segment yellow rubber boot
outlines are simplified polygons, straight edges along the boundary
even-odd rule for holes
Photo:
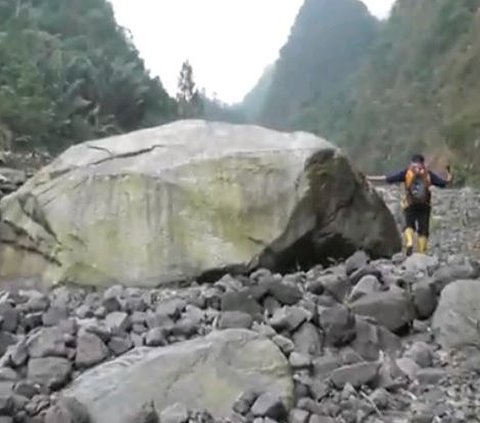
[[[415,233],[413,229],[411,228],[406,228],[404,232],[404,240],[406,251],[406,255],[408,256],[412,254],[413,250],[414,237]]]
[[[418,251],[423,254],[426,254],[428,247],[428,240],[426,237],[422,236],[421,235],[418,239]]]

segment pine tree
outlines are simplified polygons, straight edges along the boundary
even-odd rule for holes
[[[178,107],[178,113],[181,118],[188,119],[202,116],[203,112],[203,105],[200,94],[194,81],[193,74],[193,68],[187,59],[182,65],[178,81],[178,91],[177,95]]]

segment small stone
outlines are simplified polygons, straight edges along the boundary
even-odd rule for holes
[[[50,397],[47,395],[42,395],[40,394],[33,397],[31,401],[24,406],[25,410],[29,415],[33,417],[33,416],[37,417],[40,413],[48,408],[51,404]],[[43,419],[42,422],[43,423]]]
[[[185,308],[187,304],[185,300],[178,298],[175,298],[162,302],[156,306],[156,314],[163,316],[167,316],[174,319],[178,319],[181,315]]]
[[[110,298],[105,298],[102,302],[102,306],[105,310],[107,314],[109,313],[121,311],[122,307],[122,305],[120,301],[117,297],[108,297]]]
[[[277,335],[277,332],[270,326],[266,324],[261,323],[263,324],[254,323],[252,327],[252,330],[268,338],[272,338]]]
[[[13,382],[0,382],[0,415],[11,415],[14,407],[13,392],[12,393],[13,386]]]
[[[174,326],[174,322],[169,316],[152,313],[148,312],[146,316],[146,323],[148,328],[151,329],[159,327],[166,328],[170,328]]]
[[[288,421],[290,423],[307,423],[310,415],[310,413],[305,410],[296,408],[290,411]]]
[[[172,336],[179,337],[187,339],[195,335],[199,329],[197,325],[187,317],[182,317],[173,326],[170,331]]]
[[[284,355],[288,356],[294,350],[295,346],[292,340],[282,335],[275,335],[272,339],[272,340],[280,349]]]
[[[131,332],[130,337],[133,343],[134,347],[140,347],[146,345],[145,341],[146,335],[146,334],[139,335]]]
[[[379,364],[375,362],[361,362],[355,364],[344,366],[334,370],[331,375],[331,379],[336,387],[341,388],[347,383],[349,383],[356,388],[369,384],[378,376]]]
[[[30,336],[27,341],[27,348],[30,357],[37,358],[50,356],[63,357],[67,357],[67,352],[63,334],[59,327],[51,327],[49,328],[42,328]]]
[[[293,333],[292,338],[294,343],[295,349],[298,352],[315,356],[321,355],[322,349],[322,339],[319,330],[311,323],[305,322]]]
[[[145,344],[148,346],[153,347],[164,346],[167,344],[166,337],[166,333],[164,329],[162,328],[157,327],[157,328],[150,329],[147,333],[145,339]]]
[[[324,287],[324,291],[334,298],[336,302],[341,303],[343,302],[345,298],[351,287],[350,281],[343,275],[335,274],[327,274],[319,278],[319,279]]]
[[[249,290],[238,292],[226,292],[221,298],[221,311],[238,311],[247,313],[255,319],[257,317],[262,316],[262,309],[260,305]]]
[[[43,325],[46,326],[53,326],[57,325],[63,320],[67,318],[68,318],[68,313],[66,309],[53,306],[48,309],[46,313],[44,313],[42,317]]]
[[[20,377],[18,373],[14,370],[9,367],[0,367],[0,382],[7,381],[17,381]]]
[[[325,382],[317,379],[313,379],[308,385],[311,393],[311,395],[315,400],[319,401],[326,397],[329,393],[330,389],[329,385]]]
[[[369,258],[369,257],[365,252],[360,250],[356,252],[345,261],[345,270],[347,275],[350,275],[359,269],[368,264]]]
[[[44,313],[47,310],[50,304],[50,302],[49,298],[45,295],[38,292],[32,292],[30,297],[26,304],[26,309],[33,313],[38,312]]]
[[[28,332],[33,331],[33,329],[41,327],[43,323],[42,319],[43,317],[43,313],[41,312],[38,312],[34,313],[29,313],[24,316],[22,320],[21,325],[24,329],[24,330]]]
[[[283,403],[279,397],[273,394],[266,392],[268,393],[261,394],[255,401],[251,408],[252,416],[259,417],[269,417],[276,420],[281,420],[285,418],[287,414],[287,412]]]
[[[89,368],[103,361],[108,357],[109,351],[107,347],[101,339],[94,334],[83,331],[79,336],[77,342],[77,346],[75,362],[77,368]]]
[[[382,410],[387,408],[389,403],[389,399],[390,397],[388,393],[385,389],[381,388],[379,388],[374,391],[369,397],[372,402],[376,405],[378,409]]]
[[[253,404],[259,396],[259,393],[254,389],[243,392],[240,396],[234,403],[233,407],[232,407],[235,412],[241,415],[246,415],[250,410]]]
[[[378,292],[382,290],[382,285],[378,279],[373,275],[366,275],[354,286],[348,298],[348,302],[352,302],[363,296],[371,293]]]
[[[129,317],[127,313],[118,311],[110,312],[106,317],[106,325],[109,330],[112,334],[124,333],[129,329],[130,325],[130,321]]]
[[[343,387],[341,394],[341,398],[345,400],[348,400],[355,397],[357,393],[355,389],[351,383],[346,383]]]
[[[68,381],[70,377],[72,368],[70,361],[65,358],[57,357],[48,357],[46,358],[33,358],[29,360],[27,374],[29,380],[39,383],[51,389],[58,389],[64,386]]]
[[[422,368],[417,371],[416,377],[420,384],[427,385],[435,385],[439,383],[447,374],[444,369],[432,368]]]
[[[430,408],[424,404],[417,403],[412,406],[412,410],[411,417],[408,423],[433,423],[435,416]]]
[[[93,310],[87,305],[85,304],[83,304],[79,306],[76,311],[75,315],[81,319],[84,319],[89,318],[94,316]]]
[[[277,310],[270,321],[271,326],[276,330],[281,330],[285,329],[290,331],[294,331],[303,323],[311,319],[312,315],[309,311],[301,307],[293,306],[286,306],[281,309]]]
[[[29,381],[21,381],[17,383],[16,383],[13,389],[13,392],[18,395],[31,399],[32,398],[40,393],[39,385]]]
[[[324,356],[318,357],[313,360],[313,371],[314,377],[322,379],[329,377],[334,370],[338,368],[342,364],[339,355],[332,356],[334,355],[326,355]]]
[[[135,325],[136,324],[142,324],[142,325],[146,324],[147,320],[147,313],[145,312],[135,311],[135,312],[131,314],[130,319],[131,319],[131,323]]]
[[[130,338],[126,337],[114,336],[109,340],[108,347],[112,353],[116,356],[120,355],[126,352],[132,348],[133,348],[133,344]]]
[[[306,291],[310,292],[316,295],[322,295],[324,291],[324,286],[321,281],[322,280],[313,280],[315,281],[311,281],[307,282],[306,287],[305,286]]]
[[[131,331],[137,334],[142,334],[148,331],[145,325],[143,324],[134,323],[131,328]]]
[[[300,408],[308,411],[313,414],[322,415],[324,414],[324,411],[322,405],[310,398],[300,398],[297,403],[297,408]]]
[[[310,416],[308,423],[336,423],[335,419],[327,416],[314,414]]]
[[[325,334],[325,341],[327,345],[339,347],[349,343],[356,337],[355,320],[355,316],[344,306],[339,305],[331,308],[325,308],[319,307],[319,323]]]
[[[229,311],[221,313],[218,323],[219,328],[223,329],[242,328],[247,329],[251,328],[253,322],[252,317],[248,314],[244,312],[236,311]]]
[[[298,369],[307,368],[311,366],[312,362],[310,356],[303,354],[295,352],[292,352],[289,357],[289,362],[293,369]]]
[[[428,367],[432,366],[433,362],[433,350],[429,345],[424,342],[416,342],[405,352],[404,357],[409,358],[416,362],[420,367]]]
[[[282,305],[293,305],[299,302],[303,297],[302,293],[298,287],[292,284],[282,283],[278,283],[274,282],[269,284],[268,288],[268,292]]]
[[[96,308],[93,314],[95,318],[100,319],[105,319],[108,313],[107,309],[103,306],[99,306],[101,307]]]
[[[96,321],[84,326],[84,330],[97,336],[105,343],[109,341],[112,335],[109,330],[103,323],[104,322],[96,322]]]
[[[267,296],[264,301],[263,304],[266,312],[269,317],[273,316],[273,315],[276,311],[282,307],[280,303],[274,298],[270,296]]]
[[[10,365],[16,368],[20,367],[25,364],[28,358],[27,341],[26,339],[22,339],[22,340],[15,344],[9,347],[5,354],[8,355],[8,360]]]
[[[406,375],[407,375],[410,380],[415,380],[417,376],[417,374],[420,369],[420,368],[416,362],[409,358],[407,358],[403,357],[405,358],[400,358],[396,360],[396,364],[401,371]]]
[[[9,332],[14,332],[17,330],[19,319],[19,311],[8,302],[2,302],[0,305],[0,317],[3,318],[2,324],[1,326],[2,330]]]

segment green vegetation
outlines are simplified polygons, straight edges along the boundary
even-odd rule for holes
[[[284,130],[299,129],[308,130],[329,138],[344,148],[362,168],[368,171],[382,171],[402,164],[413,151],[422,150],[435,161],[451,160],[458,175],[470,182],[480,182],[480,169],[475,164],[480,162],[480,80],[477,76],[480,70],[480,0],[397,0],[390,18],[384,22],[376,21],[358,0],[306,0],[292,29],[290,37],[275,65],[274,75],[266,93],[260,95],[263,106],[259,112],[253,111],[253,120],[268,126]]]
[[[104,0],[0,0],[0,140],[2,148],[42,148],[55,152],[73,143],[87,139],[128,131],[172,120],[176,114],[176,102],[167,95],[158,79],[150,77],[127,33],[116,24],[110,3]]]

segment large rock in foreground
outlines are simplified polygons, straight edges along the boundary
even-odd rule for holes
[[[159,127],[73,146],[37,174],[16,192],[2,200],[0,207],[2,222],[0,229],[0,275],[4,280],[22,277],[37,278],[48,284],[63,282],[97,285],[122,284],[148,286],[199,277],[210,271],[239,266],[263,266],[278,271],[300,264],[307,266],[333,258],[342,258],[361,248],[375,256],[388,256],[400,249],[400,238],[392,216],[380,198],[351,167],[346,158],[333,146],[324,140],[307,133],[281,133],[259,127],[197,121],[182,121]]]
[[[474,346],[480,347],[480,280],[460,280],[450,284],[443,289],[438,306],[433,316],[432,327],[436,335],[438,341],[444,349]]]
[[[73,397],[86,405],[95,423],[113,422],[120,423],[127,422],[130,415],[141,409],[142,405],[153,400],[158,411],[176,403],[180,403],[191,409],[207,409],[216,417],[227,417],[235,400],[245,391],[253,389],[268,392],[281,398],[287,408],[293,404],[293,383],[288,361],[272,341],[250,331],[237,329],[213,332],[206,337],[155,349],[139,348],[109,363],[104,364],[81,375],[62,395]]]

